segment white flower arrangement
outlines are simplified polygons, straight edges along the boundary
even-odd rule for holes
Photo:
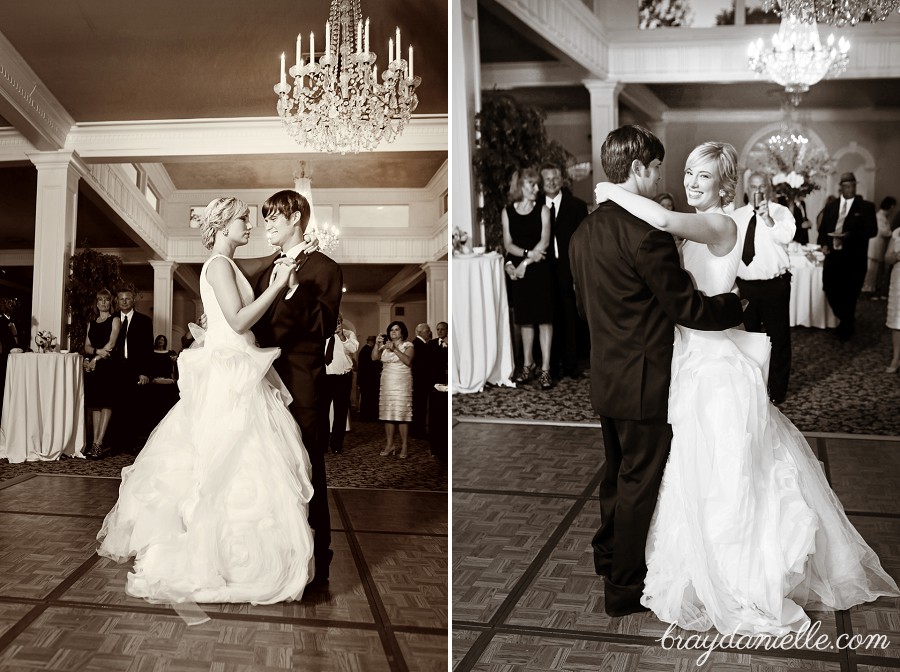
[[[458,226],[453,228],[452,237],[452,246],[454,254],[465,254],[468,242],[469,234],[467,231],[460,229]]]
[[[57,346],[58,342],[57,337],[47,330],[42,330],[37,332],[35,339],[35,344],[37,345],[40,352],[52,352]]]

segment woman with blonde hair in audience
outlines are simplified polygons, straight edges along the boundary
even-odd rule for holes
[[[117,388],[115,360],[110,358],[115,347],[121,326],[120,318],[113,315],[113,298],[111,292],[102,288],[96,293],[95,317],[87,326],[87,333],[84,347],[85,359],[85,398],[86,406],[91,409],[93,426],[93,444],[86,454],[90,458],[100,457],[105,436],[112,414]]]

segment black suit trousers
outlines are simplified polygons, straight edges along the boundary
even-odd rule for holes
[[[606,612],[628,610],[639,604],[647,571],[645,549],[648,533],[672,439],[671,426],[664,421],[641,421],[617,419],[601,416],[606,463],[599,490],[601,525],[592,540],[596,573],[605,577]]]
[[[321,438],[323,452],[329,449],[338,452],[342,450],[346,429],[346,424],[349,411],[353,372],[342,374],[325,375],[325,392],[327,398],[325,402],[327,406],[334,405],[334,416],[328,431],[324,432]],[[326,411],[325,418],[329,415]]]
[[[791,290],[791,274],[788,272],[774,279],[749,281],[738,279],[737,284],[742,297],[749,302],[744,312],[744,325],[747,331],[767,334],[771,341],[772,350],[768,381],[768,388],[771,399],[779,402],[786,396],[791,368],[790,298]]]
[[[553,337],[552,358],[562,369],[561,373],[565,375],[572,375],[576,373],[578,368],[578,334],[582,321],[578,315],[575,295],[571,273],[558,268],[556,275],[558,309],[554,313],[554,330]]]
[[[839,334],[848,337],[852,334],[855,328],[855,314],[857,301],[864,282],[867,265],[867,260],[865,254],[849,254],[844,250],[831,250],[825,259],[823,273],[823,289],[834,313],[840,322],[838,329]]]

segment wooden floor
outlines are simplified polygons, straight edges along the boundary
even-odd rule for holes
[[[97,531],[117,496],[119,479],[28,474],[0,483],[0,670],[228,671],[251,670],[367,671],[446,670],[448,665],[448,558],[447,493],[435,492],[352,489],[329,489],[335,556],[328,590],[308,591],[301,602],[256,607],[245,604],[203,606],[212,620],[190,627],[170,609],[126,596],[124,588],[128,565],[118,565],[95,554]]]
[[[886,635],[887,648],[876,647],[886,640],[869,639],[855,651],[840,646],[822,651],[813,646],[767,651],[759,646],[716,652],[701,662],[702,649],[675,650],[671,640],[660,641],[667,628],[650,613],[610,619],[604,612],[603,582],[594,573],[590,541],[599,523],[597,492],[603,459],[600,428],[465,421],[453,426],[453,555],[452,578],[453,631],[452,660],[455,672],[503,672],[685,670],[765,671],[795,669],[872,672],[900,669],[900,599],[885,599],[845,612],[811,613],[831,645],[851,641],[838,636]],[[900,438],[808,435],[810,442],[853,523],[879,556],[886,571],[900,581]]]

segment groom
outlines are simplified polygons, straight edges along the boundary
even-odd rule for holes
[[[591,338],[591,404],[601,418],[606,464],[599,490],[601,525],[593,539],[595,570],[605,578],[605,611],[612,617],[646,610],[640,603],[646,571],[645,548],[648,532],[670,446],[672,430],[666,419],[675,323],[699,330],[722,330],[742,323],[741,301],[735,293],[707,297],[695,290],[690,275],[681,268],[677,247],[671,235],[655,229],[611,201],[601,204],[573,234],[569,248],[578,311],[588,322]],[[659,139],[642,126],[624,126],[609,133],[601,148],[601,163],[609,180],[632,192],[647,197],[655,196],[665,149]]]
[[[329,566],[333,554],[330,548],[330,520],[326,487],[325,457],[319,440],[328,423],[328,409],[325,405],[325,343],[335,331],[342,292],[342,272],[337,263],[317,250],[307,255],[308,245],[303,239],[311,215],[309,203],[302,195],[292,190],[283,190],[270,197],[262,207],[268,242],[296,261],[297,270],[292,276],[284,296],[277,300],[252,329],[261,347],[281,347],[281,355],[273,364],[293,398],[289,408],[300,428],[303,442],[311,461],[314,494],[309,506],[309,522],[314,531],[315,584],[323,585],[329,579]],[[255,280],[254,290],[257,297],[269,286],[275,262],[281,255],[276,255]]]

